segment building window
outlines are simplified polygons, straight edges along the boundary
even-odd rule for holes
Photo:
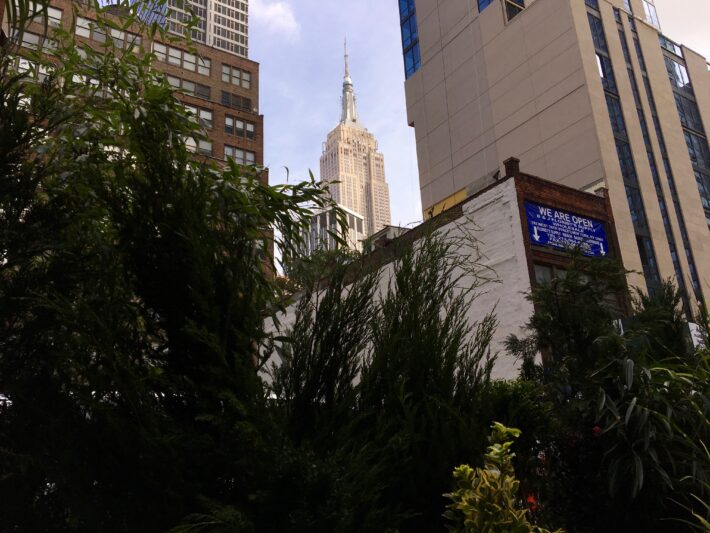
[[[229,159],[233,159],[237,164],[244,165],[255,165],[255,153],[250,151],[244,150],[233,146],[225,145],[224,153],[225,155],[225,160]]]
[[[202,155],[212,155],[212,142],[208,140],[198,140],[198,152]]]
[[[504,0],[505,11],[506,15],[506,19],[509,21],[519,14],[525,7],[524,0]]]
[[[418,36],[418,30],[414,0],[399,0],[400,20],[402,43],[405,71],[405,77],[408,78],[416,72],[421,66],[420,50]]]
[[[58,27],[61,25],[62,17],[62,10],[54,7],[48,6],[45,9],[42,3],[32,1],[25,6],[28,10],[28,16],[34,19],[42,25],[46,19],[48,27]],[[19,5],[17,1],[15,3],[15,8],[19,10]]]
[[[222,64],[222,81],[226,83],[230,83],[236,86],[240,86],[246,89],[251,89],[251,73],[235,67],[226,64]]]
[[[22,46],[32,50],[40,49],[51,50],[57,48],[57,43],[53,40],[45,37],[41,35],[26,31],[22,32]]]
[[[213,127],[213,114],[211,110],[201,108],[194,106],[188,105],[184,105],[185,109],[191,114],[190,118],[194,121],[199,123],[202,127],[210,129]]]
[[[224,91],[221,91],[221,103],[226,106],[245,111],[252,112],[252,106],[251,99],[238,95]]]
[[[254,140],[255,136],[255,126],[252,122],[245,121],[229,115],[225,115],[225,133]]]
[[[153,42],[153,51],[158,61],[165,62],[192,72],[196,72],[202,75],[209,76],[211,71],[211,60],[208,58],[202,58],[193,54],[174,47],[164,45],[163,43]]]
[[[632,13],[632,9],[629,0],[624,0],[624,8],[628,13]]]
[[[682,89],[691,90],[690,80],[685,66],[677,61],[667,56],[664,57],[669,78],[673,86]]]
[[[674,91],[674,96],[682,125],[687,128],[700,132],[703,132],[704,130],[699,111],[696,103],[685,96]]]
[[[656,9],[652,2],[648,0],[643,0],[643,3],[646,21],[655,27],[659,28],[660,26],[657,14]]]
[[[659,35],[659,40],[661,47],[679,57],[683,58],[683,53],[681,47],[674,42],[662,35]]]
[[[196,83],[190,80],[186,80],[170,75],[166,75],[168,83],[175,89],[182,89],[182,92],[202,99],[209,100],[210,98],[211,91],[209,86]]]
[[[710,151],[707,140],[704,137],[688,131],[684,131],[684,134],[688,148],[691,161],[695,166],[701,167],[710,170]]]
[[[478,0],[478,7],[479,13],[481,12],[492,3],[493,0]]]
[[[648,229],[643,201],[641,195],[634,161],[628,141],[628,136],[616,84],[611,60],[608,54],[607,43],[602,22],[598,16],[588,11],[588,19],[596,51],[598,64],[607,103],[608,112],[612,129],[614,134],[618,160],[626,191],[628,204],[634,229],[637,239],[638,250],[644,270],[644,274],[650,293],[659,285],[660,279],[652,245],[648,237]]]
[[[75,34],[81,37],[88,38],[99,43],[105,43],[107,40],[107,35],[102,29],[98,27],[94,21],[83,17],[76,17]],[[142,36],[130,32],[126,32],[115,28],[110,28],[110,37],[116,49],[130,49],[139,48],[142,44]]]

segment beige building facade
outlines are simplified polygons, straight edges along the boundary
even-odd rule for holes
[[[353,83],[350,76],[347,51],[345,55],[345,74],[343,87],[341,121],[328,135],[320,160],[320,175],[322,181],[331,183],[330,189],[333,199],[339,204],[363,217],[365,238],[370,236],[389,224],[391,218],[390,209],[389,190],[385,179],[384,156],[378,150],[378,145],[374,135],[365,128],[358,116]]]
[[[427,218],[469,197],[484,182],[499,172],[501,160],[513,155],[528,172],[586,192],[607,188],[620,241],[621,255],[633,285],[653,291],[663,279],[673,278],[685,293],[685,309],[693,313],[699,300],[710,300],[710,153],[706,134],[710,125],[710,74],[704,57],[662,36],[652,0],[400,0],[400,10],[405,68],[408,123],[415,128],[422,204]]]

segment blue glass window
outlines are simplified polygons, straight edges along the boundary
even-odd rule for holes
[[[415,5],[414,0],[399,0],[399,5],[401,28],[402,47],[403,53],[405,72],[405,77],[408,78],[416,72],[421,67],[420,50],[418,36],[418,31]]]
[[[420,56],[419,45],[417,42],[413,47],[406,51],[404,55],[405,65],[405,74],[407,78],[408,78],[418,70],[420,66]]]
[[[479,13],[483,11],[485,8],[491,4],[493,0],[478,0],[478,5]]]

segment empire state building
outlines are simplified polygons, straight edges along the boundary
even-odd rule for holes
[[[339,204],[363,217],[365,236],[370,236],[391,223],[390,205],[388,185],[385,180],[384,157],[378,150],[377,142],[373,134],[366,129],[358,117],[353,83],[350,76],[348,56],[346,47],[345,52],[345,72],[342,93],[342,110],[339,124],[328,134],[320,160],[321,180],[332,183],[330,188],[333,199]]]

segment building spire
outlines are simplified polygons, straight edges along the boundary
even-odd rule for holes
[[[345,72],[345,78],[348,79],[350,78],[349,63],[349,57],[347,49],[347,40],[345,37],[344,42],[344,50]]]
[[[353,84],[350,74],[349,63],[349,57],[347,49],[347,42],[345,39],[344,46],[344,57],[345,71],[343,85],[343,90],[341,104],[342,104],[341,123],[350,126],[363,128],[358,117],[356,105],[356,101]]]

